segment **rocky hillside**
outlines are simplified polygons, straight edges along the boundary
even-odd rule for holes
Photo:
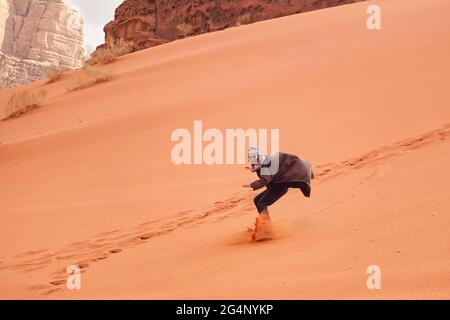
[[[0,0],[0,87],[12,87],[32,82],[43,78],[48,70],[52,66],[71,69],[81,67],[83,60],[83,19],[79,13],[67,5],[61,0]]]
[[[126,0],[116,9],[115,19],[104,27],[106,45],[126,45],[131,47],[132,51],[139,50],[182,38],[203,33],[221,30],[226,28],[308,11],[357,2],[362,0]]]

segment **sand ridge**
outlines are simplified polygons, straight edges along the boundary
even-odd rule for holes
[[[145,243],[153,238],[164,236],[183,228],[191,228],[203,223],[213,223],[239,216],[246,215],[254,210],[251,199],[253,195],[248,192],[241,192],[227,199],[218,201],[202,210],[193,209],[181,212],[166,218],[144,222],[128,230],[112,230],[102,232],[88,240],[80,240],[56,251],[46,249],[21,253],[15,256],[13,262],[9,263],[3,260],[0,270],[10,270],[25,273],[32,272],[55,264],[72,265],[78,265],[84,274],[89,267],[97,262],[105,260],[111,255],[119,254],[124,250],[130,249]],[[409,138],[368,152],[356,157],[336,163],[331,163],[317,166],[316,178],[313,182],[315,187],[331,179],[339,178],[350,170],[356,170],[368,166],[376,166],[393,157],[401,156],[408,152],[447,140],[450,136],[450,123],[441,128],[433,130],[418,136]],[[60,287],[65,287],[67,278],[66,268],[62,268],[53,272],[53,279],[46,284],[38,284],[28,287],[32,291],[47,295],[64,290]],[[251,243],[251,232],[248,236],[247,242]]]

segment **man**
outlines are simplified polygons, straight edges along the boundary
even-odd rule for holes
[[[306,161],[294,155],[280,152],[270,156],[261,154],[257,148],[251,147],[248,152],[248,158],[251,165],[248,169],[257,174],[259,179],[250,184],[242,186],[256,190],[266,187],[266,190],[255,197],[254,202],[259,214],[255,223],[255,228],[253,236],[253,241],[260,241],[272,239],[273,237],[268,207],[285,195],[290,188],[299,188],[305,197],[310,197],[311,191],[311,181],[314,177],[311,165]]]

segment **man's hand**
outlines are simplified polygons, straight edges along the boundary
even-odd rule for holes
[[[241,186],[244,188],[251,188],[253,187],[249,184],[245,184]]]
[[[252,172],[256,172],[259,168],[259,166],[255,166],[251,165],[253,166],[246,166],[245,169],[250,170]]]

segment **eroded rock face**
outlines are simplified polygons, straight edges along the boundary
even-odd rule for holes
[[[362,0],[125,0],[116,10],[114,20],[105,26],[105,45],[128,45],[134,51],[154,46],[181,38],[208,32],[220,30],[230,27],[318,9],[357,2]]]
[[[79,13],[67,5],[61,0],[0,0],[0,63],[1,67],[0,78],[0,87],[11,87],[42,79],[49,67],[53,66],[70,69],[81,67],[83,63],[84,46],[83,37],[83,19]]]
[[[43,79],[46,75],[47,71],[49,68],[49,64],[47,63],[36,61],[31,60],[27,60],[4,54],[0,52],[0,88],[7,88],[14,87],[27,84],[31,82],[37,81]]]

